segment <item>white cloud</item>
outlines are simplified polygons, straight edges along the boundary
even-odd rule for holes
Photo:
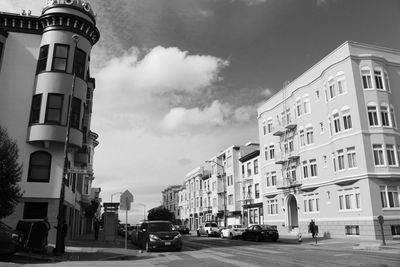
[[[163,119],[163,126],[168,130],[174,130],[178,128],[194,127],[199,126],[220,126],[225,124],[227,115],[230,111],[230,106],[221,104],[218,100],[215,100],[210,106],[203,109],[195,108],[188,109],[180,107],[173,108],[169,112]]]
[[[16,13],[20,13],[23,9],[27,11],[27,10],[31,10],[33,12],[30,14],[38,16],[40,15],[43,8],[46,4],[45,0],[38,1],[26,0],[1,0],[0,3],[0,11],[7,12]]]
[[[234,111],[233,116],[235,120],[236,121],[240,123],[246,123],[250,121],[255,121],[257,113],[255,108],[253,107],[255,106],[244,106],[238,108]]]

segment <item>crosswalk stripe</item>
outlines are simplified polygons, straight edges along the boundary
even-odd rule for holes
[[[286,253],[283,251],[270,250],[268,249],[262,248],[258,248],[251,246],[249,247],[242,247],[241,249],[243,250],[254,251],[273,254],[277,254]]]

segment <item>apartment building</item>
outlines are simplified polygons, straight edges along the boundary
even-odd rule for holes
[[[323,236],[370,239],[380,239],[379,215],[384,216],[384,230],[386,238],[393,238],[400,235],[400,134],[399,130],[400,106],[400,50],[391,49],[347,41],[340,46],[269,99],[258,110],[258,118],[261,152],[260,157],[261,183],[264,200],[264,223],[276,225],[281,232],[292,231],[306,233],[309,220],[314,219],[319,229],[319,235]]]
[[[260,154],[259,145],[255,144],[255,149],[246,153],[242,152],[241,156],[238,160],[241,167],[240,178],[240,182],[235,186],[241,188],[242,214],[242,220],[241,224],[247,226],[253,224],[258,224],[263,223],[263,199],[261,191],[261,178],[259,166],[260,158]],[[231,200],[228,194],[228,204]]]
[[[94,13],[87,1],[48,0],[40,16],[32,16],[30,11],[17,14],[0,12],[0,123],[17,143],[19,149],[20,163],[24,166],[20,186],[24,193],[22,200],[16,208],[14,213],[3,220],[14,228],[20,219],[43,219],[47,217],[52,226],[57,224],[64,165],[64,145],[66,141],[67,123],[68,114],[70,114],[70,135],[67,153],[67,170],[64,201],[62,205],[68,226],[68,236],[72,238],[90,229],[92,223],[84,214],[85,208],[91,204],[91,185],[94,178],[93,169],[94,148],[98,145],[98,135],[91,131],[90,125],[92,110],[93,92],[95,88],[95,81],[90,75],[89,67],[91,50],[98,40],[100,35],[96,25]],[[56,231],[53,226],[49,233],[49,243],[55,244]]]
[[[182,186],[183,185],[171,185],[162,191],[162,206],[169,210],[170,212],[174,213],[176,219],[179,219],[180,213],[180,211],[178,207],[178,199],[179,195],[178,193]]]
[[[202,166],[201,166],[194,169],[187,174],[185,178],[184,184],[178,192],[178,203],[181,222],[192,230],[196,230],[201,223],[209,219],[209,212],[207,198],[203,195],[206,194],[207,186],[205,181],[208,181],[211,173]]]

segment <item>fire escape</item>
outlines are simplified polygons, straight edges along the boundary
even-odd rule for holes
[[[301,181],[297,177],[296,173],[297,168],[300,164],[300,158],[298,150],[295,146],[295,140],[297,132],[297,122],[293,120],[290,112],[290,107],[287,107],[286,88],[288,83],[286,81],[283,90],[283,111],[279,119],[279,114],[278,116],[278,125],[277,129],[272,135],[280,137],[279,142],[280,153],[277,155],[275,164],[281,164],[282,180],[277,182],[277,189],[288,189],[295,188],[301,186]]]

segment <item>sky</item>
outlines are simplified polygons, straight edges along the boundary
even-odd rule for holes
[[[217,154],[232,145],[243,145],[248,142],[258,142],[257,107],[282,88],[284,82],[295,79],[347,40],[392,48],[400,49],[400,1],[395,0],[125,0],[88,0],[96,14],[96,22],[102,36],[91,52],[91,74],[96,80],[91,130],[99,134],[99,146],[95,149],[94,164],[95,179],[93,186],[100,187],[103,202],[117,201],[121,192],[128,190],[135,196],[128,220],[133,223],[142,218],[144,206],[149,209],[161,204],[162,196],[161,191],[170,185],[182,185],[186,174]],[[0,11],[18,12],[22,9],[31,9],[33,15],[40,15],[45,0],[0,0]]]

